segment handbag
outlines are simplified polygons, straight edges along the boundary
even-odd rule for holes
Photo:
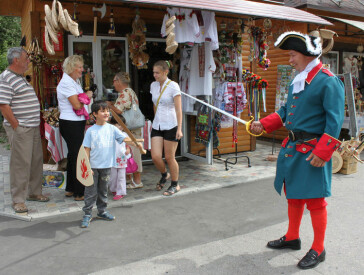
[[[131,174],[135,173],[138,169],[138,165],[133,158],[133,156],[131,156],[128,160],[127,158],[127,163],[126,172],[127,174]]]
[[[135,101],[133,97],[132,102],[132,104],[130,109],[124,111],[121,115],[124,117],[126,126],[130,130],[138,129],[144,127],[145,123],[145,118]]]

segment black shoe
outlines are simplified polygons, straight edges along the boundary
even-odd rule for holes
[[[299,261],[298,266],[299,268],[304,269],[308,269],[316,267],[319,263],[324,261],[325,259],[325,253],[326,255],[325,249],[319,256],[318,254],[315,250],[311,249],[310,249],[308,253]]]
[[[267,247],[274,249],[282,249],[289,248],[293,250],[300,250],[301,248],[301,242],[300,238],[293,240],[289,241],[285,241],[286,237],[284,236],[277,240],[267,242]]]

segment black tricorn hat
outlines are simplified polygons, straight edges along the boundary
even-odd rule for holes
[[[280,49],[287,50],[293,50],[301,53],[306,56],[320,56],[322,53],[322,46],[320,42],[320,37],[311,36],[297,32],[285,32],[279,36],[276,42],[274,43],[275,47],[279,47]]]

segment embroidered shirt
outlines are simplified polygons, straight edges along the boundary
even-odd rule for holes
[[[214,60],[210,42],[205,42],[201,47],[204,47],[204,59],[199,58],[200,56],[199,48],[200,46],[197,44],[194,45],[188,67],[190,71],[189,80],[189,94],[194,95],[212,95],[212,73],[216,70],[216,65]],[[200,77],[200,69],[203,65],[203,75],[204,76]],[[201,60],[202,64],[199,64]]]
[[[9,105],[15,117],[18,121],[20,126],[27,127],[35,127],[39,126],[40,122],[40,105],[37,97],[33,88],[27,81],[24,77],[11,71],[7,69],[2,73],[0,75],[0,104],[4,104]],[[10,124],[4,117],[4,124],[10,127]]]
[[[174,97],[180,95],[181,95],[179,86],[175,81],[171,81],[166,88],[163,93],[160,99],[159,104],[154,117],[152,128],[158,130],[170,130],[178,125],[177,120],[175,107],[174,102]],[[150,93],[152,94],[152,100],[155,106],[157,104],[158,98],[161,92],[165,86],[169,81],[168,77],[161,88],[159,81],[154,81],[151,85]]]

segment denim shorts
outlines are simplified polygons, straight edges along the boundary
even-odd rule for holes
[[[178,142],[179,140],[176,139],[177,128],[178,128],[177,126],[173,128],[168,130],[157,130],[153,128],[152,127],[151,138],[156,137],[158,136],[163,138],[165,140]]]

